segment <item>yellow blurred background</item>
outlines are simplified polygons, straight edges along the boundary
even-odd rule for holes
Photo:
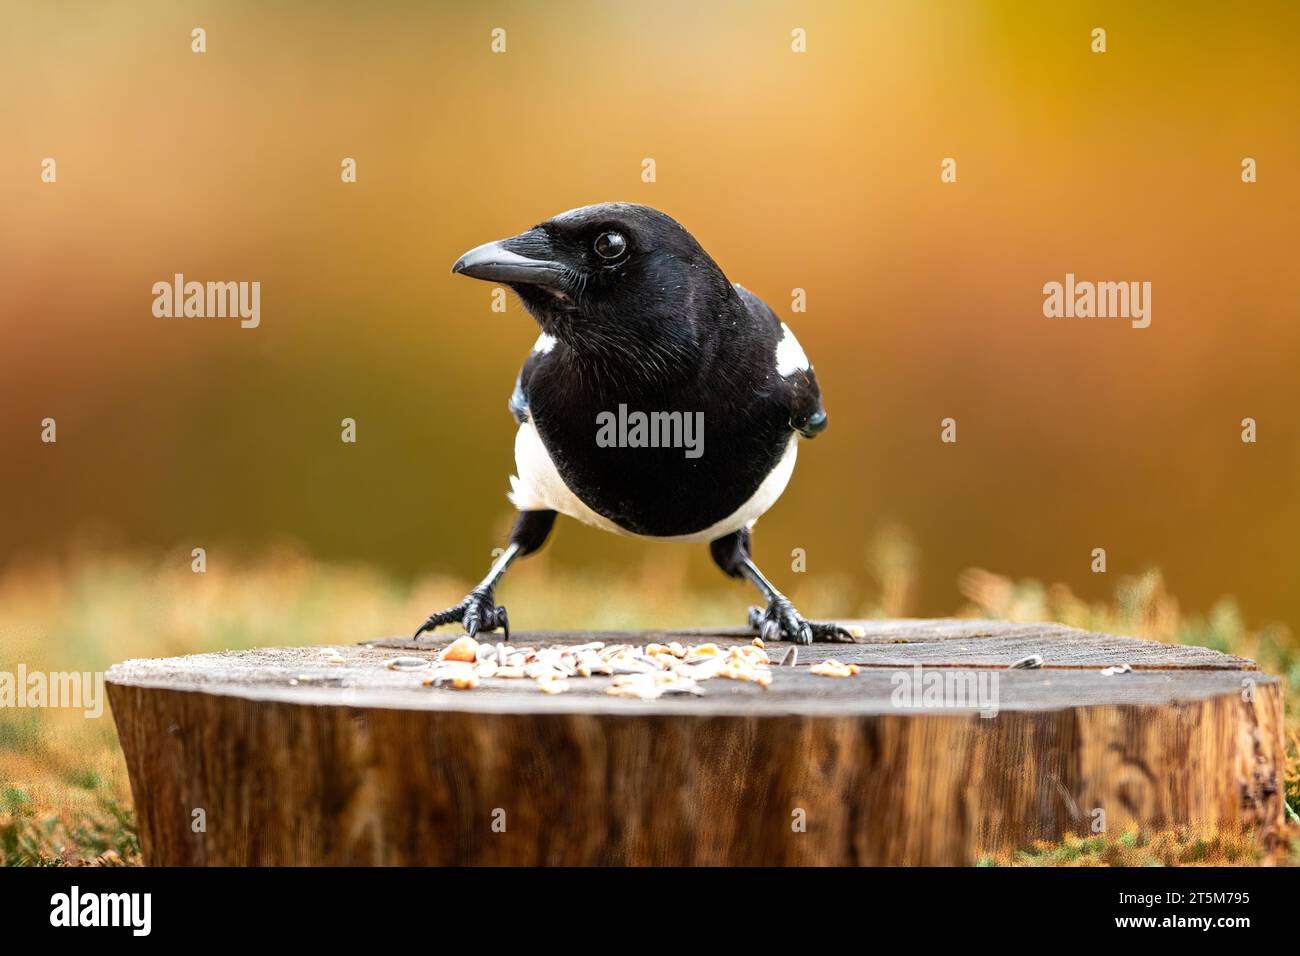
[[[10,0],[0,7],[0,264],[0,562],[12,566],[94,545],[180,555],[204,546],[215,569],[260,546],[290,540],[320,559],[368,564],[403,577],[429,571],[476,579],[508,527],[513,425],[504,404],[537,329],[513,299],[504,315],[490,311],[490,287],[448,274],[459,253],[577,205],[617,198],[654,205],[680,220],[725,269],[787,318],[817,366],[832,427],[804,450],[792,486],[756,532],[756,556],[785,585],[791,549],[806,548],[809,571],[863,587],[880,528],[908,527],[923,562],[912,614],[943,614],[958,605],[958,571],[973,566],[1067,584],[1083,598],[1109,595],[1114,582],[1090,572],[1092,548],[1106,548],[1111,577],[1159,566],[1170,591],[1195,610],[1234,594],[1251,619],[1300,623],[1296,246],[1300,193],[1300,8],[1292,3],[708,3],[32,3]],[[540,563],[625,577],[650,560],[684,561],[687,582],[722,585],[703,549],[616,539],[564,521]],[[261,281],[262,323],[153,317],[151,285],[178,272],[191,279]],[[1151,328],[1112,319],[1044,319],[1042,285],[1065,277],[1153,283]],[[509,580],[499,596],[520,628],[548,625],[509,600]],[[939,442],[942,418],[958,420],[958,443]],[[807,290],[807,314],[791,315],[791,289]],[[1241,419],[1257,419],[1259,442],[1241,443]],[[1258,160],[1259,182],[1241,182],[1242,157]],[[43,418],[58,420],[58,444],[40,442]],[[357,159],[358,183],[340,182],[342,158]],[[357,444],[340,442],[342,418],[357,420]],[[939,181],[944,157],[957,159],[957,183]],[[57,159],[57,183],[40,182],[43,158]],[[191,53],[192,28],[207,30],[207,53]],[[1090,52],[1092,28],[1107,30],[1107,52]],[[793,28],[807,30],[807,53],[791,52]],[[506,28],[506,53],[490,51],[494,27]],[[656,160],[657,181],[641,181],[645,157]]]

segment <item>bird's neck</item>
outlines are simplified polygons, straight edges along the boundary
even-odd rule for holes
[[[670,393],[695,377],[698,370],[698,358],[702,349],[707,349],[707,335],[702,335],[699,330],[681,323],[660,325],[646,325],[634,331],[625,326],[586,324],[581,329],[557,327],[552,333],[565,347],[567,361],[574,373],[575,383],[601,395],[633,398]]]

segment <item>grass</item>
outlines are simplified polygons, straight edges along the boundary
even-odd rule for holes
[[[1275,848],[1266,851],[1248,837],[1187,827],[1145,835],[1129,831],[1115,837],[1067,835],[1061,842],[1042,842],[1001,857],[986,857],[978,864],[984,866],[1187,866],[1300,865],[1300,839],[1293,835]]]
[[[67,865],[137,865],[142,862],[131,809],[110,796],[98,792],[93,807],[69,808],[38,810],[26,790],[9,785],[0,794],[0,860],[6,865],[52,866]]]
[[[188,554],[146,559],[99,553],[60,563],[14,566],[0,577],[0,671],[14,671],[21,661],[31,671],[101,671],[119,660],[267,645],[349,643],[398,629],[464,596],[467,582],[436,575],[405,583],[368,569],[319,562],[283,549],[245,560],[236,569],[191,573]],[[957,583],[966,602],[957,614],[1024,621],[1055,620],[1086,629],[1203,645],[1256,659],[1265,670],[1282,676],[1288,703],[1287,803],[1296,825],[1280,846],[1263,850],[1248,839],[1187,831],[1102,838],[1076,838],[1030,847],[984,865],[1252,865],[1300,861],[1300,653],[1291,635],[1280,626],[1250,627],[1231,599],[1218,602],[1206,615],[1183,614],[1156,571],[1118,582],[1111,601],[1086,603],[1062,586],[1019,581],[972,568]],[[128,865],[141,863],[126,771],[110,713],[91,719],[74,710],[0,710],[0,862],[9,865]],[[654,562],[621,579],[555,570],[543,555],[511,572],[508,602],[550,627],[698,626],[736,623],[748,595],[724,582],[711,591],[688,588],[679,565]],[[874,541],[866,557],[876,585],[868,599],[854,605],[842,580],[801,581],[790,596],[822,616],[906,616],[916,593],[917,553],[906,534],[893,529]]]

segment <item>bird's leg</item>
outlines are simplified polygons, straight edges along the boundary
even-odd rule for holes
[[[460,622],[471,638],[480,632],[490,632],[500,628],[504,631],[504,639],[509,640],[509,622],[506,608],[495,604],[495,587],[516,558],[536,551],[544,542],[555,520],[555,511],[526,511],[520,513],[512,531],[509,545],[495,561],[487,575],[459,604],[430,615],[414,634],[413,639],[444,624]]]
[[[808,621],[802,617],[787,598],[768,581],[750,557],[750,534],[746,528],[711,543],[710,548],[716,563],[730,576],[748,580],[756,586],[767,602],[767,608],[752,607],[749,612],[748,624],[765,642],[782,639],[805,645],[818,641],[854,643],[856,639],[844,626],[831,622]]]
[[[786,597],[768,582],[751,559],[746,558],[742,565],[742,574],[756,585],[768,603],[766,609],[751,606],[748,619],[750,628],[757,630],[764,641],[783,639],[805,645],[818,641],[855,643],[853,635],[842,625],[832,622],[809,621],[803,618]]]
[[[510,544],[494,563],[487,576],[459,604],[430,615],[412,637],[419,638],[421,634],[444,624],[461,622],[467,634],[473,637],[480,631],[491,632],[500,627],[504,630],[504,639],[509,641],[509,626],[506,608],[495,604],[494,590],[496,585],[520,551],[518,544]]]

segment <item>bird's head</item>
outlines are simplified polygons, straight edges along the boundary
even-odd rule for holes
[[[583,345],[647,343],[667,337],[681,345],[695,338],[700,317],[718,316],[721,303],[734,293],[725,275],[689,233],[671,217],[647,206],[624,203],[602,203],[564,212],[518,235],[479,246],[463,255],[453,266],[452,272],[510,286],[545,331],[581,350]]]

